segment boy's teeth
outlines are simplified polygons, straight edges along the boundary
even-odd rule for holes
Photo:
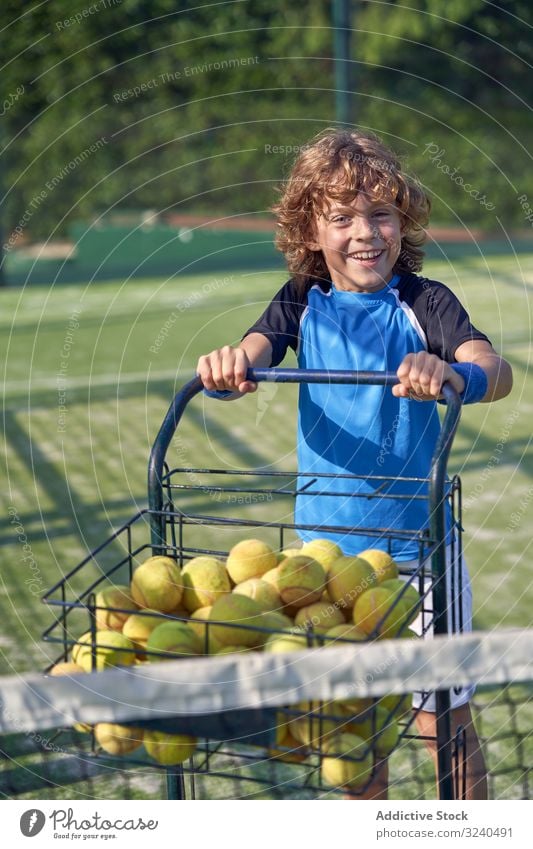
[[[350,254],[350,256],[355,258],[360,259],[366,260],[375,258],[381,254],[381,249],[376,251],[371,251],[355,253]]]

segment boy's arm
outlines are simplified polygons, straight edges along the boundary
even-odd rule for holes
[[[400,383],[391,390],[398,397],[410,397],[415,396],[420,400],[434,400],[439,398],[443,383],[449,381],[460,394],[465,388],[465,380],[452,366],[435,355],[424,352],[406,355],[397,372]],[[480,401],[485,402],[498,400],[508,395],[512,387],[512,371],[510,365],[494,351],[489,342],[482,340],[473,340],[462,344],[455,350],[455,359],[457,363],[471,363],[481,368],[485,375],[487,383],[486,391]]]
[[[256,391],[257,384],[245,379],[248,367],[264,368],[271,366],[272,356],[272,345],[268,338],[260,333],[250,333],[235,347],[225,346],[199,358],[197,372],[207,391],[229,391],[233,394],[226,397],[228,401],[241,396],[245,393]]]

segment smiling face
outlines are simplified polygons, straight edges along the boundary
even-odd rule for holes
[[[359,192],[353,202],[347,205],[338,201],[328,201],[323,211],[316,219],[313,240],[306,243],[310,250],[321,251],[330,273],[331,279],[336,288],[365,293],[377,292],[393,278],[393,268],[401,251],[402,221],[398,207]]]

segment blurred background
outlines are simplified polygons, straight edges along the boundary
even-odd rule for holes
[[[433,199],[432,224],[460,229],[456,239],[471,242],[489,230],[492,244],[529,237],[533,215],[527,220],[533,189],[529,147],[532,46],[529,3],[516,0],[494,4],[479,0],[407,0],[401,3],[354,0],[308,0],[303,6],[286,1],[242,0],[201,4],[163,0],[104,0],[74,4],[61,0],[26,5],[5,0],[2,48],[2,217],[5,279],[10,282],[82,279],[90,273],[102,279],[114,273],[169,272],[202,256],[203,268],[209,266],[205,227],[191,233],[183,229],[200,214],[222,227],[259,226],[275,199],[274,187],[287,171],[299,147],[322,128],[340,121],[377,132],[398,151],[428,189]],[[274,252],[260,240],[254,252],[240,248],[221,260],[227,265],[277,259]],[[219,248],[235,248],[242,240],[219,233]],[[43,241],[48,247],[24,254],[22,248]],[[44,260],[67,260],[45,268]]]
[[[40,595],[146,502],[146,462],[160,422],[176,389],[193,375],[199,354],[238,339],[286,279],[282,258],[273,247],[274,222],[269,210],[300,146],[325,127],[345,124],[375,131],[396,150],[425,186],[434,203],[425,274],[451,285],[496,348],[514,364],[515,389],[504,402],[465,409],[450,468],[463,476],[465,543],[475,586],[477,626],[526,625],[531,617],[530,519],[533,501],[530,358],[533,257],[533,172],[530,167],[532,42],[529,3],[440,0],[389,2],[231,0],[213,3],[122,0],[18,2],[4,0],[1,48],[1,306],[6,485],[0,553],[5,627],[1,639],[3,670],[36,669],[49,661],[39,635],[49,617]],[[264,385],[256,395],[229,406],[198,398],[184,422],[170,461],[183,465],[294,469],[295,388]]]
[[[0,54],[0,356],[3,363],[3,484],[0,494],[0,675],[44,670],[60,650],[40,638],[53,616],[40,598],[147,503],[146,469],[149,452],[173,395],[194,374],[198,356],[223,344],[235,344],[287,279],[282,256],[274,249],[272,208],[279,186],[303,144],[325,127],[347,125],[375,132],[400,154],[407,170],[419,178],[433,201],[424,274],[449,285],[514,369],[514,392],[501,402],[465,408],[448,469],[462,476],[464,546],[474,585],[474,628],[486,630],[531,626],[532,593],[531,530],[533,503],[531,340],[531,292],[533,284],[533,170],[531,166],[531,69],[533,62],[531,4],[525,0],[303,0],[222,0],[215,2],[163,0],[4,0]],[[296,387],[263,382],[256,393],[236,403],[220,404],[201,395],[188,407],[168,454],[169,465],[234,470],[295,471]],[[503,743],[489,749],[494,797],[527,798],[526,749]],[[283,516],[269,503],[223,499],[204,486],[193,506],[216,516],[291,520],[291,499]],[[115,538],[64,586],[71,599],[125,553]],[[77,771],[54,788],[55,797],[123,798],[123,785],[85,788]],[[50,793],[24,758],[33,741],[21,734],[19,794]],[[425,774],[431,796],[432,770],[426,759],[412,769],[401,751],[392,772],[416,780]],[[508,726],[498,705],[483,732],[485,743]],[[519,719],[513,705],[508,722],[528,734],[532,713]],[[206,527],[202,545],[221,547],[215,531]],[[190,510],[191,498],[185,491],[175,503]],[[131,794],[152,792],[144,780]]]

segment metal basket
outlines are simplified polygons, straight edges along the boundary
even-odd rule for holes
[[[56,620],[43,635],[44,640],[60,644],[64,661],[84,630],[91,633],[92,668],[96,670],[96,592],[111,579],[118,584],[129,581],[136,566],[150,555],[162,554],[172,557],[180,566],[201,553],[224,557],[233,543],[253,533],[269,541],[274,549],[282,550],[299,531],[313,528],[276,519],[276,504],[290,505],[296,495],[321,493],[325,475],[278,471],[170,467],[165,458],[186,406],[203,388],[199,379],[192,380],[176,395],[153,445],[149,463],[148,486],[149,510],[142,510],[106,540],[46,593],[44,601],[58,612]],[[301,793],[300,797],[340,792],[322,780],[332,727],[347,729],[366,722],[368,747],[345,759],[366,762],[370,756],[374,766],[354,793],[363,793],[373,779],[383,756],[384,713],[378,728],[376,706],[379,700],[360,700],[340,716],[335,704],[316,703],[265,709],[191,716],[141,724],[175,733],[192,734],[204,740],[186,766],[168,769],[167,791],[170,798],[195,797],[198,776],[228,777],[237,782],[273,785],[268,770],[275,764],[291,771],[287,794]],[[391,528],[355,528],[326,525],[319,530],[350,535],[361,531],[389,544],[396,539],[415,539],[419,553],[418,566],[406,576],[406,587],[411,583],[420,592],[423,630],[440,634],[463,629],[454,603],[450,618],[447,600],[445,556],[446,509],[452,517],[452,560],[461,560],[461,495],[459,478],[446,478],[446,466],[462,405],[456,392],[447,384],[442,389],[448,405],[434,454],[429,479],[367,477],[379,498],[387,498],[388,483],[403,480],[427,485],[430,524],[428,529],[408,531]],[[451,738],[450,699],[448,690],[436,693],[439,797],[451,799],[461,795],[456,785],[458,759],[466,757],[460,731],[456,740]],[[390,386],[398,381],[393,373],[269,369],[249,371],[248,378],[256,381],[373,384]],[[305,745],[284,744],[278,728],[296,723],[309,729],[303,733]],[[399,740],[416,738],[414,710],[399,721]],[[311,627],[306,632],[309,647],[326,644],[329,638],[316,634]],[[93,756],[106,760],[110,757],[99,751],[92,735],[89,747]],[[146,765],[146,759],[129,755],[127,766]],[[277,629],[252,627],[266,637]],[[206,622],[205,647],[207,652],[209,629],[218,623]],[[451,587],[453,599],[460,597],[461,585]],[[183,619],[183,615],[161,614],[161,619]],[[205,494],[209,495],[209,511],[205,511]],[[271,516],[265,516],[265,505],[269,505]],[[251,630],[246,624],[232,626]],[[357,475],[343,475],[349,481]]]

